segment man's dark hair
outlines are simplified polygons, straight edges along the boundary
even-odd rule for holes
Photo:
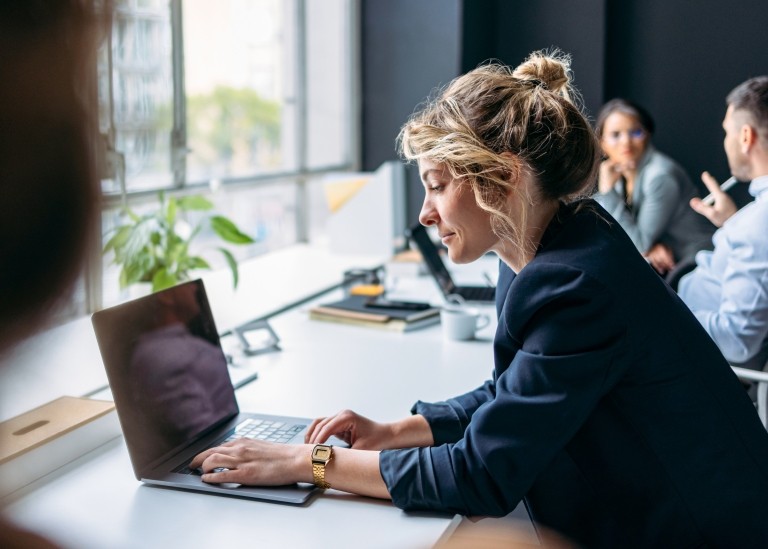
[[[725,102],[735,110],[739,110],[747,112],[750,116],[758,131],[762,139],[768,141],[768,76],[759,76],[750,79],[737,86],[728,95]]]

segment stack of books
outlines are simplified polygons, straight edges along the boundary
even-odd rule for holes
[[[310,309],[309,314],[311,319],[380,329],[401,332],[407,332],[439,323],[440,319],[440,307],[431,307],[421,310],[416,310],[400,308],[386,308],[379,305],[374,308],[369,305],[371,296],[352,295],[342,300],[317,306]]]

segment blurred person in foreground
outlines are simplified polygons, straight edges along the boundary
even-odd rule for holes
[[[112,10],[106,1],[98,12],[90,0],[24,0],[13,2],[0,2],[0,181],[0,330],[0,353],[8,351],[13,345],[42,327],[48,317],[70,294],[73,285],[83,268],[88,241],[96,227],[99,210],[99,188],[94,156],[96,127],[95,58],[97,42]],[[0,547],[51,547],[49,541],[0,519]]]

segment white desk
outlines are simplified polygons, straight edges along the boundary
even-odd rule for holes
[[[296,245],[243,263],[240,267],[240,285],[233,291],[229,270],[206,272],[203,276],[218,330],[222,332],[249,320],[269,313],[340,282],[344,271],[354,267],[372,268],[383,263],[385,258],[336,255],[308,245]],[[23,343],[4,357],[0,357],[0,422],[64,395],[82,396],[108,384],[89,317],[80,318],[49,330]]]
[[[408,514],[394,507],[390,502],[358,497],[330,490],[303,507],[289,506],[145,486],[134,479],[124,443],[120,437],[5,499],[7,515],[18,522],[69,547],[87,548],[218,547],[314,547],[321,539],[330,540],[334,547],[430,547],[459,523],[458,518],[437,514]],[[481,340],[468,342],[444,342],[439,325],[403,334],[309,320],[303,307],[274,317],[270,322],[281,338],[282,352],[249,358],[242,367],[259,370],[259,380],[237,391],[241,410],[314,417],[349,408],[382,421],[404,417],[415,400],[439,400],[470,390],[487,379],[492,367],[491,339],[495,322],[481,333]],[[403,292],[424,296],[437,294],[431,279],[424,278],[400,286]],[[338,295],[330,294],[319,301],[335,299]],[[220,296],[211,292],[212,302]]]

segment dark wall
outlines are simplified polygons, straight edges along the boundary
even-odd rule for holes
[[[460,41],[461,0],[364,0],[361,4],[362,82],[363,97],[362,102],[362,166],[364,171],[373,171],[383,162],[398,158],[395,141],[401,127],[419,103],[423,102],[433,89],[448,82],[460,72]],[[407,170],[408,184],[407,224],[415,224],[423,197],[423,192],[415,166],[409,166]]]
[[[470,0],[464,2],[464,16],[462,54],[462,73],[489,59],[496,59],[511,66],[518,66],[532,51],[558,49],[571,55],[575,86],[581,93],[588,113],[596,113],[602,103],[603,95],[603,74],[605,43],[605,0],[580,0],[576,2],[559,0]]]
[[[655,118],[657,127],[654,144],[682,164],[696,183],[705,168],[722,180],[729,176],[723,147],[721,122],[725,111],[724,99],[730,89],[751,76],[768,73],[768,1],[764,0],[525,0],[363,0],[363,73],[364,77],[363,168],[374,169],[383,161],[396,158],[394,139],[400,126],[418,103],[434,88],[491,57],[515,66],[534,50],[556,47],[572,55],[576,87],[581,91],[587,113],[593,118],[605,100],[619,96],[631,98],[645,106]],[[407,218],[414,223],[422,196],[419,184],[411,184]]]
[[[721,124],[725,111],[725,96],[736,85],[753,76],[768,73],[768,3],[764,0],[736,0],[728,2],[717,0],[624,0],[608,2],[608,51],[606,57],[606,78],[605,99],[625,95],[643,104],[653,115],[657,124],[655,145],[681,162],[695,181],[699,183],[701,170],[708,170],[721,181],[730,176],[722,144],[723,132]]]

